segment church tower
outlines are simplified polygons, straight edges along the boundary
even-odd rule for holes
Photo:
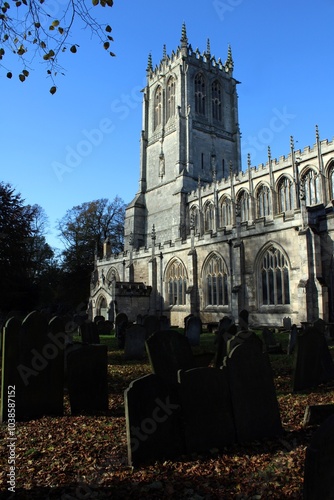
[[[190,222],[187,218],[187,194],[197,189],[199,182],[203,185],[228,176],[232,170],[235,174],[241,170],[240,134],[238,120],[238,104],[236,87],[239,82],[233,78],[233,62],[231,48],[229,47],[226,61],[217,60],[211,53],[209,39],[205,52],[201,54],[198,49],[194,50],[188,42],[185,24],[183,24],[180,46],[168,56],[164,45],[162,58],[158,66],[153,68],[151,55],[149,55],[147,69],[147,82],[143,92],[143,111],[140,156],[140,171],[139,190],[134,199],[126,208],[125,231],[125,249],[151,246],[152,229],[157,244],[184,238],[190,233]]]

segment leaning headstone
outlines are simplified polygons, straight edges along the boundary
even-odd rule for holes
[[[129,465],[136,466],[157,460],[174,458],[184,453],[183,435],[181,427],[179,402],[170,393],[167,385],[158,375],[150,374],[133,381],[125,392],[125,406],[128,458]]]
[[[308,426],[319,425],[323,423],[327,418],[334,414],[334,404],[322,404],[318,405],[311,405],[307,406],[305,411],[303,423],[304,427]]]
[[[334,379],[334,364],[323,332],[318,330],[314,327],[308,327],[304,332],[297,337],[297,345],[292,384],[293,391],[300,391],[311,388],[330,381]]]
[[[333,500],[334,496],[334,415],[326,420],[313,435],[309,445],[306,450],[304,473],[303,499],[306,500]]]
[[[289,334],[289,338],[287,350],[287,354],[289,355],[293,354],[294,351],[297,343],[298,331],[296,324],[293,324],[291,327],[290,333]]]
[[[270,361],[267,353],[263,353],[262,342],[250,335],[247,340],[236,345],[225,359],[230,390],[237,437],[239,443],[261,439],[277,437],[282,434],[282,428]]]
[[[221,449],[235,442],[235,430],[230,396],[227,378],[225,370],[206,367],[208,368],[197,368],[185,371],[181,369],[178,374],[180,399],[184,426],[186,449],[186,453],[201,452],[208,452],[212,449]]]
[[[125,341],[125,333],[128,323],[128,318],[126,314],[124,313],[118,313],[115,318],[115,336],[118,342],[118,346],[120,349],[124,349]]]
[[[149,315],[144,317],[143,321],[143,325],[146,331],[146,338],[147,338],[155,332],[160,330],[160,321],[158,317],[154,315]]]
[[[185,335],[188,339],[191,346],[198,346],[200,343],[200,336],[202,332],[202,322],[200,318],[198,317],[193,316],[188,319],[186,326]]]
[[[272,330],[266,327],[262,329],[262,338],[266,349],[268,353],[273,354],[279,354],[283,353],[282,347],[275,337],[275,336]]]
[[[107,358],[107,345],[91,345],[83,344],[80,348],[74,350],[69,347],[66,351],[67,381],[71,410],[71,414],[78,414],[82,412],[93,413],[108,410]]]
[[[146,330],[143,326],[135,324],[126,329],[125,336],[125,342],[124,353],[125,359],[130,360],[140,360],[144,358],[145,354],[145,348]]]
[[[172,384],[177,384],[177,374],[178,370],[182,369],[186,370],[195,367],[194,360],[190,345],[188,339],[178,332],[173,330],[155,332],[155,333],[146,340],[146,348],[153,373],[160,376],[165,382]]]

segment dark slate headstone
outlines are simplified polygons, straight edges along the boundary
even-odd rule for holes
[[[147,463],[151,461],[174,458],[184,453],[183,435],[180,420],[180,406],[178,400],[170,394],[168,387],[158,375],[150,374],[133,381],[125,392],[125,408],[128,451],[128,459],[129,465],[136,466]]]
[[[104,320],[102,321],[97,321],[96,323],[98,335],[109,335],[112,333],[113,327],[113,322],[109,320]]]
[[[86,321],[80,325],[80,332],[82,340],[83,343],[94,344],[99,344],[100,342],[98,327],[97,323],[89,321]]]
[[[153,373],[160,376],[166,383],[177,384],[177,372],[181,369],[187,370],[195,367],[194,360],[188,339],[178,332],[171,330],[162,331],[156,332],[146,340],[146,348]]]
[[[253,346],[257,345],[258,349],[263,351],[264,349],[263,343],[260,338],[256,335],[256,333],[250,330],[245,330],[247,331],[240,331],[238,332],[230,338],[227,342],[227,355],[238,345],[250,342],[252,347]]]
[[[249,313],[246,309],[243,310],[239,312],[239,330],[247,330],[249,325]]]
[[[262,329],[262,338],[266,349],[268,353],[275,354],[279,354],[283,352],[281,344],[278,342],[272,330],[266,327]]]
[[[105,321],[105,317],[101,315],[96,315],[94,318],[94,323],[96,323],[100,321]]]
[[[323,332],[318,330],[314,327],[307,327],[304,332],[298,335],[297,340],[297,345],[293,377],[293,391],[300,391],[311,388],[330,381],[334,379],[334,364]]]
[[[67,381],[71,410],[71,414],[77,414],[81,412],[93,413],[108,410],[107,358],[107,345],[92,345],[82,344],[81,347],[73,350],[70,345],[66,351]]]
[[[217,348],[214,360],[214,366],[219,369],[223,364],[224,359],[227,354],[227,344],[229,340],[233,337],[236,332],[235,329],[231,331],[232,326],[235,326],[231,318],[225,316],[219,321],[218,328],[217,338],[216,342],[217,344]]]
[[[200,318],[198,317],[193,316],[188,319],[186,326],[185,335],[188,339],[191,346],[198,346],[200,343],[200,336],[202,332],[202,322]]]
[[[304,477],[303,500],[334,500],[334,415],[326,420],[312,436],[310,443],[306,450]]]
[[[130,360],[140,360],[144,358],[145,354],[145,348],[146,330],[143,326],[135,324],[126,329],[125,336],[125,342],[124,353],[125,359]]]
[[[293,354],[294,351],[297,343],[298,331],[297,327],[294,323],[291,327],[290,333],[289,334],[289,338],[287,350],[287,354],[289,355]]]
[[[148,315],[144,317],[143,321],[143,325],[146,331],[146,338],[147,338],[155,332],[160,330],[160,321],[158,317],[154,315]]]
[[[125,332],[128,325],[128,318],[126,314],[124,313],[118,313],[115,318],[115,336],[118,342],[118,346],[120,349],[124,349],[125,341]]]
[[[260,439],[277,437],[282,434],[282,429],[278,405],[270,362],[267,353],[263,353],[262,346],[262,342],[252,336],[243,342],[238,344],[234,348],[225,359],[230,390],[237,437],[239,443]]]
[[[235,431],[230,394],[225,370],[206,367],[208,368],[198,368],[185,371],[181,370],[178,372],[179,388],[182,415],[184,423],[186,450],[187,453],[198,452],[208,452],[212,449],[220,449],[235,442]]]
[[[159,330],[169,330],[171,326],[170,323],[170,321],[168,317],[164,315],[163,315],[159,317],[160,326]]]
[[[2,345],[2,359],[1,382],[1,394],[0,421],[4,422],[8,420],[8,406],[9,398],[13,398],[13,393],[16,406],[15,411],[17,420],[21,420],[20,414],[18,414],[20,403],[19,399],[25,388],[23,381],[19,375],[17,368],[19,364],[19,333],[21,325],[21,321],[14,316],[6,321],[4,328],[3,326]]]

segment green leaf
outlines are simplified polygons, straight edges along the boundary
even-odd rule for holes
[[[104,49],[107,50],[109,49],[110,43],[109,42],[105,42],[103,45]]]
[[[50,89],[50,92],[52,95],[55,94],[57,89],[56,86],[52,86]]]

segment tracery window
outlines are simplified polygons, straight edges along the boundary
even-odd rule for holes
[[[206,305],[219,306],[228,305],[228,278],[227,271],[225,263],[221,257],[216,254],[214,254],[209,260],[205,267],[204,275],[206,283]]]
[[[240,218],[241,222],[245,222],[249,220],[249,195],[244,189],[238,197],[237,204],[237,210],[240,216]]]
[[[213,119],[220,121],[221,121],[222,117],[221,95],[221,87],[220,83],[217,80],[213,82],[212,87],[212,113]]]
[[[293,184],[291,180],[287,177],[283,177],[280,181],[278,185],[278,212],[280,213],[292,210],[293,208]]]
[[[268,186],[264,185],[262,185],[257,192],[257,215],[258,217],[262,217],[269,216],[270,214],[270,191]]]
[[[197,206],[193,206],[190,211],[190,227],[193,227],[195,231],[195,233],[199,232],[199,210]]]
[[[162,89],[159,85],[155,92],[154,103],[154,128],[158,127],[162,122]]]
[[[289,276],[288,264],[286,259],[283,254],[279,249],[272,246],[265,253],[261,261],[260,273],[261,277],[262,305],[282,305],[290,303]]]
[[[186,293],[187,285],[186,272],[185,267],[181,261],[175,259],[168,268],[166,275],[167,290],[168,296],[168,301],[170,306],[177,305],[186,305]]]
[[[329,171],[329,183],[330,195],[330,199],[333,200],[334,198],[334,164],[333,162],[330,166]]]
[[[210,202],[206,204],[204,208],[204,230],[207,231],[213,230],[214,226],[214,207],[213,203]]]
[[[221,203],[220,206],[220,226],[223,227],[227,226],[232,225],[232,203],[230,199],[226,197],[225,197]]]
[[[205,81],[203,75],[200,73],[196,75],[195,80],[195,112],[202,115],[205,115],[206,111],[206,105],[205,107],[206,99],[206,88]]]
[[[167,84],[167,103],[166,116],[167,122],[171,117],[175,116],[175,80],[172,76],[168,81]]]
[[[320,194],[319,177],[317,173],[313,169],[309,169],[306,174],[302,177],[301,182],[301,190],[303,194],[305,200],[305,204],[308,206],[319,203],[320,201]]]

